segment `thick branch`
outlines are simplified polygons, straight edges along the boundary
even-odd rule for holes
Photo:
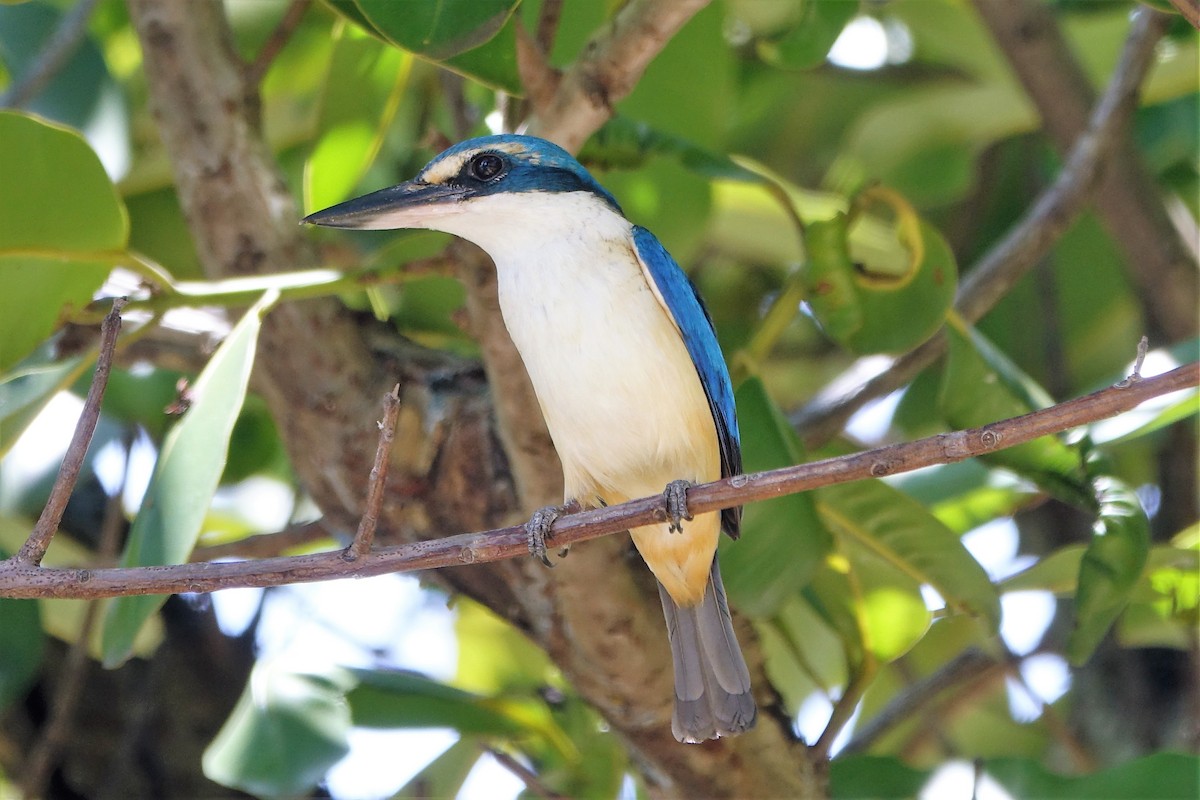
[[[982,318],[1043,257],[1080,216],[1095,193],[1101,172],[1136,107],[1138,89],[1152,64],[1155,46],[1162,34],[1159,15],[1138,15],[1135,19],[1120,60],[1102,99],[1095,107],[1086,131],[1078,138],[1054,183],[1042,193],[1017,224],[967,272],[957,292],[955,308],[970,323]],[[945,351],[945,338],[939,334],[867,379],[855,377],[856,387],[848,392],[837,380],[791,418],[811,446],[827,441],[840,431],[848,419],[868,402],[903,387]],[[857,362],[845,374],[860,377],[864,362]]]
[[[341,551],[252,561],[91,570],[37,568],[13,559],[0,563],[0,596],[17,598],[46,597],[88,598],[174,592],[202,592],[234,587],[265,586],[484,563],[528,555],[526,535],[523,525],[457,536],[374,550],[351,564],[343,559]],[[1036,412],[979,427],[766,472],[737,476],[691,488],[687,499],[692,513],[702,513],[856,480],[891,475],[986,454],[1123,413],[1152,398],[1200,384],[1200,363],[1191,363],[1164,374],[1119,385]],[[656,496],[561,517],[552,526],[556,546],[589,540],[667,519],[662,496]]]
[[[1195,260],[1188,252],[1166,210],[1154,180],[1141,161],[1126,127],[1121,127],[1113,154],[1108,160],[1096,200],[1097,211],[1124,254],[1131,277],[1139,290],[1153,339],[1177,341],[1197,334],[1196,299],[1200,290]],[[1045,129],[1060,152],[1066,152],[1085,127],[1095,93],[1062,34],[1051,8],[1038,0],[975,0],[975,5],[1040,114]],[[1171,17],[1143,6],[1136,10],[1137,23],[1151,26],[1161,36]]]

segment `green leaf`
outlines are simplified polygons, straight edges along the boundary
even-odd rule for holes
[[[831,800],[856,800],[870,798],[874,800],[907,800],[918,796],[929,777],[929,772],[912,768],[897,757],[888,756],[861,755],[834,759],[830,765],[829,789]]]
[[[513,93],[520,93],[520,80],[517,72],[515,54],[515,25],[512,12],[518,4],[517,0],[406,0],[402,2],[382,0],[327,0],[337,11],[375,35],[407,51],[489,85]]]
[[[340,687],[327,677],[294,673],[271,664],[261,662],[255,666],[244,691],[227,721],[203,755],[202,763],[204,774],[216,783],[264,797],[290,797],[305,794],[320,782],[329,768],[349,751],[346,739],[350,726],[350,715]]]
[[[809,224],[805,232],[806,257],[801,272],[809,307],[827,335],[857,353],[904,352],[926,340],[938,330],[952,304],[957,283],[957,267],[949,247],[937,231],[921,219],[902,197],[882,187],[873,187],[855,199],[856,211]]]
[[[411,69],[412,56],[358,32],[356,28],[342,24],[335,29],[335,42],[329,68],[324,80],[318,126],[321,132],[304,166],[304,206],[311,210],[323,208],[345,199],[362,178],[378,152],[384,137],[394,117]]]
[[[357,7],[375,28],[399,46],[435,61],[442,61],[480,46],[496,36],[518,4],[515,0],[408,0],[398,3],[393,0],[354,0]]]
[[[1095,480],[1100,511],[1090,542],[1080,564],[1078,588],[1075,601],[1075,624],[1071,632],[1066,649],[1069,660],[1076,666],[1086,662],[1118,616],[1127,605],[1132,590],[1146,564],[1150,539],[1149,522],[1135,493],[1116,478],[1101,476]]]
[[[763,42],[758,45],[759,56],[772,65],[790,69],[809,69],[823,64],[829,51],[847,24],[859,12],[859,3],[847,0],[802,0],[799,19],[796,25],[782,37],[773,42]]]
[[[56,328],[65,314],[88,303],[125,247],[128,237],[128,219],[115,191],[94,152],[76,132],[23,114],[0,110],[0,174],[4,174],[5,191],[0,192],[0,286],[0,371],[6,370],[28,354]]]
[[[949,354],[939,398],[940,410],[947,423],[958,429],[976,427],[1023,414],[1051,404],[1045,393],[976,331],[960,329],[952,325],[945,328],[949,344]],[[1055,436],[1045,436],[1030,442],[980,456],[985,462],[1005,467],[1033,481],[1041,488],[1060,498],[1085,508],[1094,508],[1094,499],[1083,468],[1083,458],[1077,447],[1068,446]]]
[[[877,479],[821,488],[818,498],[818,512],[835,534],[849,538],[921,584],[927,584],[939,592],[949,608],[982,618],[993,631],[998,627],[1000,611],[998,596],[985,571],[967,550],[959,538],[925,508],[907,496]]]
[[[1090,774],[1078,776],[1067,776],[1050,773],[1038,760],[1008,758],[987,760],[983,769],[1016,798],[1052,798],[1056,800],[1123,800],[1127,798],[1153,798],[1157,800],[1191,800],[1200,795],[1200,760],[1195,755],[1176,753],[1157,753]]]
[[[454,683],[462,689],[488,695],[517,692],[536,693],[551,681],[554,670],[545,652],[533,644],[509,622],[482,605],[466,598],[455,600],[455,615],[454,632],[460,644],[458,662]]]
[[[392,728],[447,727],[462,733],[509,737],[535,734],[561,754],[574,754],[576,749],[552,718],[542,699],[515,697],[486,697],[468,692],[411,672],[391,670],[372,670],[358,669],[348,671],[356,683],[346,694],[354,725],[365,727]]]
[[[770,616],[809,581],[828,553],[831,542],[830,535],[815,512],[812,493],[800,493],[750,505],[745,508],[741,537],[737,542],[723,541],[720,555],[725,586],[733,604],[744,612],[757,617]],[[792,427],[770,398],[760,379],[751,377],[738,387],[736,397],[741,431],[745,473],[750,473],[801,463],[805,460],[802,447]]]
[[[459,796],[462,785],[483,754],[483,745],[473,737],[462,737],[420,771],[393,796],[397,798],[451,798]]]
[[[216,352],[193,386],[194,401],[185,416],[169,433],[162,448],[140,510],[132,526],[121,562],[124,567],[183,563],[193,549],[225,465],[231,432],[243,403],[262,319],[278,297],[278,291],[270,290],[248,310]],[[117,598],[106,608],[102,637],[105,666],[113,666],[125,660],[143,623],[161,607],[164,597],[149,595]]]
[[[27,427],[57,392],[69,386],[84,373],[95,360],[79,356],[57,361],[47,351],[51,348],[43,348],[24,360],[8,373],[0,377],[0,458],[8,451]]]
[[[37,601],[0,598],[0,714],[4,711],[10,703],[20,697],[36,678],[43,654],[44,640]],[[0,560],[8,555],[0,552]]]

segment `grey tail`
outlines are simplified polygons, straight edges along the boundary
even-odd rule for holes
[[[701,603],[691,607],[679,607],[660,583],[659,588],[673,659],[676,697],[672,725],[675,738],[681,742],[696,743],[721,736],[736,735],[753,727],[756,719],[756,706],[750,690],[749,673],[735,636],[717,561],[714,557],[706,592]]]

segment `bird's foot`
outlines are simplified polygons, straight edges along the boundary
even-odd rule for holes
[[[667,513],[667,520],[669,524],[669,533],[682,533],[682,520],[692,521],[693,517],[688,507],[687,492],[693,485],[689,480],[675,480],[668,484],[663,492]]]
[[[525,526],[528,547],[531,555],[535,556],[547,567],[554,567],[547,555],[547,542],[551,537],[551,528],[555,520],[561,516],[565,508],[564,506],[546,506],[535,511]]]

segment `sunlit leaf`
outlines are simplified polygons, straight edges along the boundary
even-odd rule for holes
[[[950,608],[979,617],[995,628],[999,621],[999,601],[994,587],[983,569],[967,550],[960,539],[917,502],[880,481],[869,480],[822,488],[819,493],[818,510],[824,520],[840,536],[846,536],[921,584],[928,584],[939,592]]]
[[[375,157],[395,114],[401,92],[406,84],[412,61],[411,56],[360,33],[355,28],[341,24],[335,34],[336,40],[322,92],[321,108],[318,121],[319,136],[305,165],[304,178],[305,209],[316,210],[344,200],[360,180]]]
[[[262,797],[292,797],[307,793],[321,780],[328,769],[348,752],[347,736],[350,726],[350,713],[340,687],[327,677],[295,673],[269,662],[260,662],[254,669],[243,693],[226,723],[205,752],[202,761],[204,774],[217,783]]]
[[[90,359],[78,356],[59,361],[55,359],[43,348],[32,354],[8,373],[0,376],[0,458],[10,449],[25,429],[42,410],[55,393],[71,385],[93,363]]]
[[[4,175],[5,190],[0,193],[0,282],[5,288],[0,294],[0,372],[6,369],[28,354],[59,325],[64,315],[87,304],[119,257],[128,240],[128,220],[124,209],[95,153],[75,131],[22,114],[0,110],[0,174]]]
[[[213,356],[192,389],[194,401],[182,420],[175,426],[165,440],[141,508],[131,528],[121,562],[124,567],[183,563],[194,547],[226,462],[229,439],[245,395],[262,318],[278,298],[277,291],[269,291],[245,314]],[[149,595],[115,598],[106,610],[103,627],[104,662],[111,666],[126,660],[140,626],[166,601],[162,596]]]

